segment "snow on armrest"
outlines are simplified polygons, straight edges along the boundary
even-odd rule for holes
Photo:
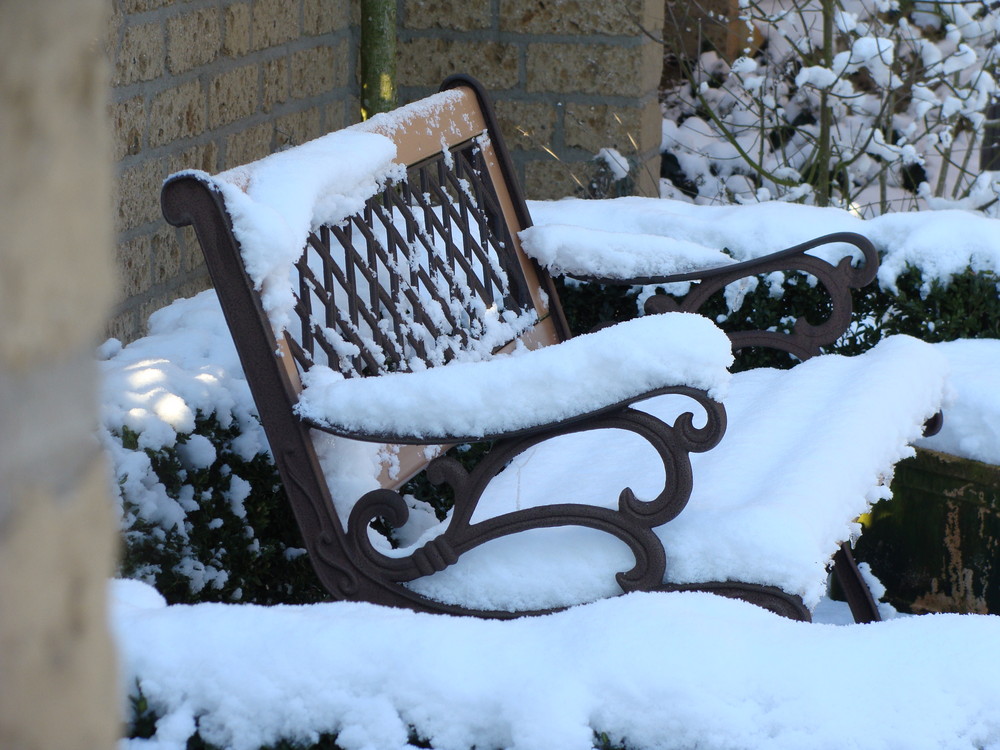
[[[498,356],[484,362],[459,362],[414,373],[393,373],[375,377],[347,379],[327,367],[315,366],[303,377],[304,390],[296,409],[301,418],[339,434],[400,442],[440,442],[488,437],[526,430],[590,414],[668,386],[688,386],[706,390],[713,399],[721,400],[728,381],[732,356],[729,338],[708,319],[692,314],[676,313],[640,318],[538,350]]]
[[[655,235],[606,231],[575,226],[551,224],[531,227],[519,233],[524,251],[553,274],[608,280],[626,280],[665,277],[733,264],[734,259],[722,252],[693,242]]]

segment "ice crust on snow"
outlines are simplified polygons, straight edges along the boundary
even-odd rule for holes
[[[123,693],[138,687],[159,719],[153,738],[122,740],[121,750],[183,750],[196,729],[204,741],[233,750],[254,750],[283,740],[314,742],[320,733],[334,733],[344,750],[404,750],[412,730],[438,750],[501,747],[517,750],[590,750],[596,731],[631,747],[664,750],[754,748],[773,750],[842,750],[845,746],[877,750],[977,750],[1000,747],[1000,617],[929,614],[856,627],[791,622],[746,603],[701,593],[633,594],[546,616],[502,622],[422,614],[364,604],[339,603],[277,607],[219,605],[167,606],[153,589],[134,581],[115,581],[111,591],[111,619],[122,662]]]
[[[587,414],[665,386],[686,385],[707,390],[717,401],[723,397],[732,357],[729,339],[705,317],[679,313],[637,319],[542,349],[498,356],[484,362],[461,362],[414,373],[392,373],[375,378],[345,378],[327,367],[314,366],[303,377],[304,390],[297,406],[298,413],[309,420],[350,433],[436,439],[493,435],[549,424]]]

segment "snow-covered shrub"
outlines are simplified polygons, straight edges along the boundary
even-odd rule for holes
[[[577,191],[581,197],[600,199],[605,198],[613,198],[631,195],[635,192],[634,160],[627,157],[615,148],[602,148],[595,157],[593,161],[593,169],[590,174],[586,185]]]
[[[101,440],[111,461],[115,475],[124,545],[120,574],[152,583],[171,603],[200,601],[305,602],[324,598],[310,567],[269,451],[240,364],[214,294],[207,292],[189,300],[181,300],[151,315],[148,336],[124,347],[113,340],[104,345]]]
[[[926,285],[921,270],[910,267],[896,279],[896,288],[891,290],[874,283],[854,293],[854,324],[828,351],[851,355],[865,351],[886,336],[898,333],[908,334],[929,342],[948,341],[961,338],[1000,338],[1000,278],[990,272],[967,270],[945,282],[935,280]],[[728,331],[767,329],[789,332],[795,320],[800,317],[815,323],[822,321],[829,312],[829,298],[804,275],[794,274],[783,280],[784,286],[779,286],[773,277],[759,276],[738,299],[719,291],[700,311]],[[606,323],[629,319],[639,314],[639,302],[653,290],[635,287],[563,282],[559,295],[574,333],[581,333]],[[737,370],[760,366],[789,367],[794,361],[782,353],[769,350],[745,351],[738,360]]]
[[[953,2],[901,2],[897,0],[741,0],[739,23],[748,40],[736,59],[723,59],[717,51],[704,51],[698,59],[680,61],[688,80],[664,92],[665,117],[663,134],[665,195],[707,202],[749,202],[774,199],[844,206],[867,216],[917,207],[988,208],[995,215],[1000,185],[991,173],[980,174],[977,155],[984,131],[985,111],[997,91],[996,76],[1000,11],[988,4]]]

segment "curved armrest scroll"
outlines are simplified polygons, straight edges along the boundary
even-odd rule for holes
[[[858,234],[845,232],[826,235],[758,259],[697,274],[685,274],[669,281],[685,281],[697,279],[702,281],[679,303],[665,295],[655,295],[646,301],[645,313],[660,313],[676,311],[697,312],[711,296],[731,283],[745,277],[779,271],[798,271],[812,274],[830,296],[830,315],[822,323],[814,325],[802,318],[797,319],[791,333],[768,330],[737,331],[729,333],[734,351],[751,346],[760,346],[786,351],[804,360],[820,353],[823,346],[831,344],[841,336],[850,324],[853,308],[852,289],[859,289],[874,280],[879,266],[879,257],[874,245],[866,238]],[[863,265],[853,266],[850,257],[845,257],[836,265],[807,252],[813,248],[835,242],[851,244],[861,250],[864,260]]]
[[[337,435],[371,441],[415,444],[471,441],[527,434],[604,414],[662,392],[664,388],[680,386],[702,389],[717,399],[727,385],[732,357],[728,339],[714,324],[699,315],[677,314],[636,319],[542,349],[475,362],[459,362],[418,372],[345,379],[327,368],[315,366],[302,377],[305,387],[295,410],[309,424]]]

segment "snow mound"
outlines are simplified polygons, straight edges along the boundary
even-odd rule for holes
[[[472,747],[592,749],[595,731],[634,748],[725,750],[736,748],[835,750],[853,746],[870,750],[971,750],[1000,747],[1000,617],[949,615],[914,617],[861,626],[813,625],[789,621],[745,603],[704,594],[634,594],[541,617],[502,622],[421,614],[363,604],[338,603],[274,608],[209,604],[160,608],[118,604],[111,609],[126,687],[140,690],[159,719],[153,739],[123,740],[122,749],[183,750],[196,729],[204,741],[233,750],[255,750],[283,739],[307,743],[332,732],[345,750],[403,750],[411,729],[438,750],[467,750]]]

